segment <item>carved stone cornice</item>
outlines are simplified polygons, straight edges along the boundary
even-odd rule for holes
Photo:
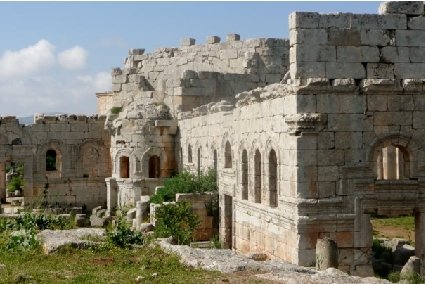
[[[327,115],[319,113],[301,113],[299,114],[293,114],[285,116],[285,122],[288,127],[288,131],[290,135],[298,136],[304,133],[316,133],[322,130],[325,126],[327,122]]]

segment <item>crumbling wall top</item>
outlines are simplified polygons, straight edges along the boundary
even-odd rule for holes
[[[423,15],[424,11],[424,2],[422,1],[387,1],[382,3],[381,2],[379,9],[379,14],[385,15],[386,14],[405,14],[411,16],[418,16]]]
[[[384,2],[380,8],[381,14],[360,14],[344,13],[334,14],[304,13],[296,12],[291,14],[289,18],[290,36],[290,73],[292,79],[307,78],[317,78],[340,79],[344,78],[363,79],[416,79],[425,78],[425,31],[424,2]]]
[[[98,122],[103,123],[105,120],[106,116],[102,115],[97,115],[97,114],[89,116],[85,115],[77,114],[65,114],[49,115],[37,113],[34,117],[34,123],[37,124],[42,124],[65,123],[79,123],[77,122],[91,123]]]

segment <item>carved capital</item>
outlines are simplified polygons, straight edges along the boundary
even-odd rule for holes
[[[303,113],[299,114],[295,114],[289,115],[285,117],[285,121],[288,126],[288,131],[290,135],[298,136],[302,134],[307,132],[312,133],[318,132],[323,129],[327,121],[327,117],[325,114],[315,113]]]

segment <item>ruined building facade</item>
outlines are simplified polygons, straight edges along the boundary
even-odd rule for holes
[[[89,132],[67,133],[70,141],[55,137],[53,131],[61,122],[34,125],[28,136],[35,135],[35,127],[50,127],[44,139],[27,143],[48,146],[9,146],[12,152],[21,147],[28,152],[29,169],[42,170],[43,152],[57,139],[70,159],[66,167],[71,182],[83,180],[78,162],[84,144],[94,140],[97,149],[109,149],[111,163],[97,173],[105,178],[99,203],[105,202],[111,215],[116,208],[135,205],[142,195],[150,195],[163,179],[186,168],[194,172],[212,168],[217,169],[220,201],[220,238],[226,246],[242,252],[265,252],[271,257],[302,265],[314,265],[316,240],[327,236],[336,241],[339,252],[339,268],[355,275],[372,275],[371,259],[372,233],[370,218],[373,214],[392,216],[415,214],[416,254],[423,262],[425,235],[425,159],[423,147],[425,139],[425,22],[423,2],[390,2],[381,4],[380,15],[292,13],[289,19],[290,39],[264,39],[240,40],[239,35],[231,34],[222,43],[217,36],[209,37],[205,45],[195,45],[195,39],[185,39],[180,48],[163,48],[146,55],[143,49],[131,49],[122,69],[114,69],[112,75],[112,92],[98,95],[98,114],[105,117],[105,128],[89,127],[96,122],[86,120]],[[77,122],[73,121],[66,124],[69,129]],[[33,177],[44,178],[44,172]],[[36,159],[37,148],[42,158]],[[108,158],[102,154],[101,159],[106,162]],[[4,141],[10,144],[12,137]]]

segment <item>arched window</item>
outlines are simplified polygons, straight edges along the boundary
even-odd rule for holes
[[[159,178],[160,176],[160,157],[156,155],[154,155],[149,158],[149,178]]]
[[[231,146],[228,140],[225,145],[225,161],[224,168],[231,168],[232,166],[232,161]]]
[[[125,156],[121,156],[119,160],[120,164],[119,162],[120,167],[119,168],[120,178],[129,178],[129,157]]]
[[[261,203],[261,155],[259,151],[260,150],[256,150],[254,157],[254,201],[257,203]]]
[[[55,150],[54,150],[51,149],[46,152],[46,171],[56,171],[57,169],[57,154]]]
[[[241,184],[242,188],[242,198],[243,200],[247,200],[248,198],[248,165],[247,152],[248,151],[244,150],[242,152],[242,162],[241,166],[242,178]]]
[[[188,163],[192,163],[193,162],[192,159],[192,149],[190,143],[188,146]]]
[[[410,160],[409,155],[407,149],[401,146],[391,144],[383,147],[379,150],[379,154],[377,160],[377,178],[381,180],[394,180],[405,179],[410,177]]]
[[[269,158],[269,205],[272,207],[277,207],[278,203],[277,200],[277,160],[276,153],[273,149],[270,151]]]

